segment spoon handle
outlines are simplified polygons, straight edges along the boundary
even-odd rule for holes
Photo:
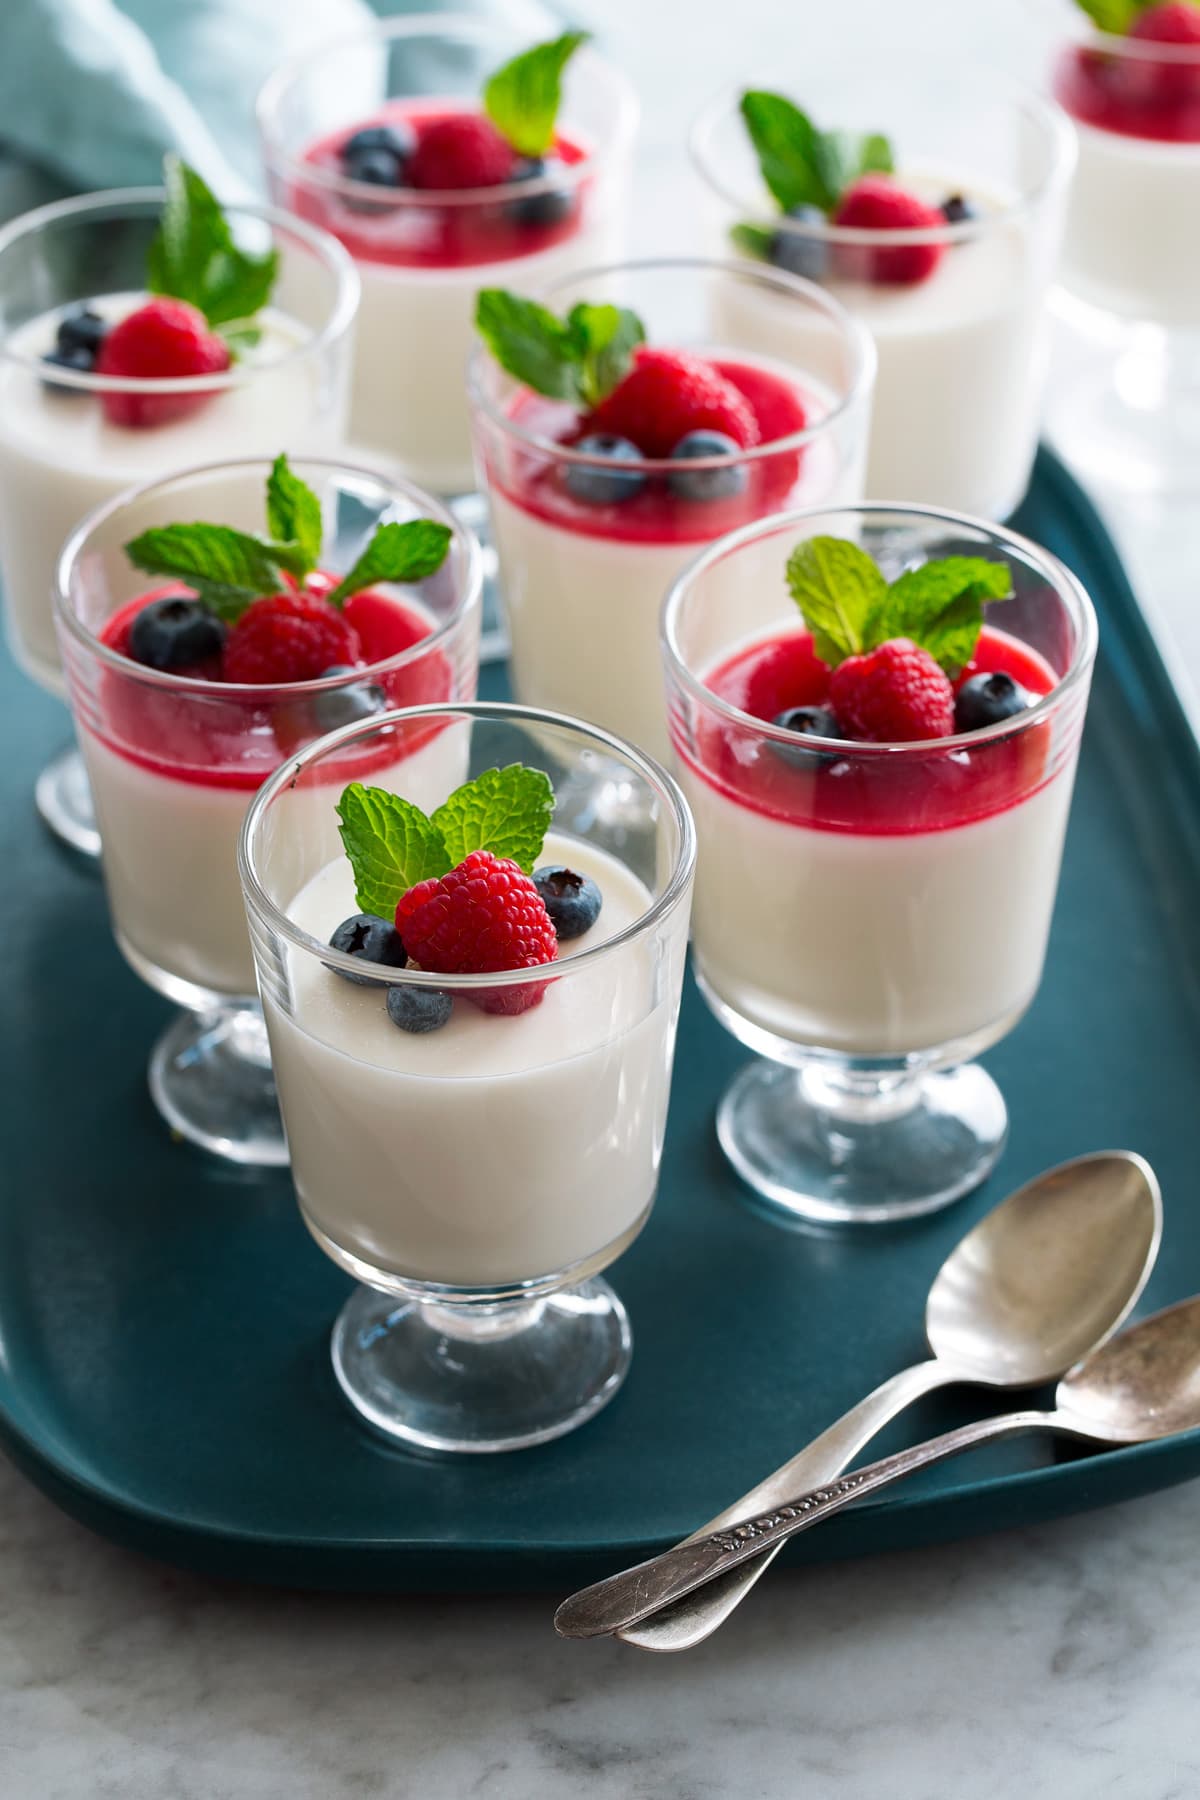
[[[797,1454],[682,1542],[689,1545],[745,1518],[767,1510],[794,1495],[823,1485],[841,1473],[861,1450],[891,1419],[922,1395],[964,1379],[954,1367],[934,1358],[897,1373],[860,1401]],[[622,1640],[643,1649],[665,1653],[682,1651],[704,1640],[724,1622],[770,1566],[782,1545],[776,1545],[712,1581],[675,1604],[618,1633]]]
[[[621,1573],[582,1590],[565,1600],[555,1614],[555,1629],[564,1637],[591,1637],[611,1633],[640,1622],[654,1612],[859,1500],[918,1470],[990,1441],[1035,1430],[1070,1430],[1057,1412],[1034,1411],[1013,1413],[971,1423],[851,1472],[811,1492],[793,1497],[770,1510],[673,1549]]]

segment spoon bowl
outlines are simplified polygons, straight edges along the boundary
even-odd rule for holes
[[[1056,1391],[1056,1417],[1062,1429],[1099,1442],[1132,1444],[1150,1441],[1200,1427],[1200,1297],[1193,1296],[1131,1327],[1095,1351],[1063,1378]]]

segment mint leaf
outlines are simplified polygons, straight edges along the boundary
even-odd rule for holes
[[[453,867],[474,850],[483,849],[514,861],[529,875],[540,853],[553,811],[554,794],[549,778],[542,771],[515,764],[502,769],[493,768],[456,790],[433,814],[433,823],[440,831]]]
[[[577,304],[564,321],[538,303],[501,289],[481,289],[476,303],[476,327],[494,357],[506,371],[534,391],[583,406],[592,407],[617,385],[630,368],[633,349],[646,338],[640,319],[629,310],[610,305]]]
[[[870,629],[871,647],[894,637],[908,637],[928,651],[952,679],[972,658],[983,621],[983,603],[1012,597],[1011,573],[1006,565],[978,557],[955,556],[933,561],[903,573],[890,587]]]
[[[326,597],[332,606],[340,606],[352,595],[378,582],[416,582],[435,572],[444,562],[452,535],[449,527],[431,520],[419,519],[406,522],[391,522],[378,526],[367,546],[348,572]]]
[[[581,302],[572,308],[567,320],[568,331],[580,350],[580,388],[583,404],[594,407],[621,382],[632,366],[634,348],[645,341],[645,332],[640,320],[632,311],[609,304],[590,304]]]
[[[235,617],[255,599],[278,590],[280,566],[300,574],[293,546],[272,545],[227,526],[197,522],[150,529],[124,546],[133,566],[148,573],[175,577],[188,584],[220,617]]]
[[[870,626],[888,597],[887,583],[870,555],[851,541],[825,536],[801,540],[787,561],[787,581],[814,639],[817,655],[831,667],[881,639],[873,638]]]
[[[803,204],[816,205],[826,212],[836,203],[837,193],[830,190],[820,165],[819,134],[806,114],[784,96],[750,89],[742,94],[740,110],[758,157],[765,184],[783,211]]]
[[[748,223],[738,223],[730,229],[730,239],[734,246],[744,254],[757,260],[770,261],[775,233],[771,230]]]
[[[851,177],[851,181],[870,173],[895,173],[895,159],[890,140],[883,134],[873,133],[865,135],[858,139],[857,162]]]
[[[529,158],[543,155],[553,143],[555,123],[561,102],[561,75],[569,59],[590,34],[574,30],[519,55],[495,72],[486,83],[482,94],[485,111],[516,152]]]
[[[1140,15],[1152,0],[1076,0],[1080,7],[1093,21],[1101,31],[1115,35],[1125,35]]]
[[[303,576],[317,565],[323,538],[320,499],[292,470],[285,455],[281,454],[275,461],[268,479],[266,504],[268,528],[273,538],[294,545],[304,560],[304,567],[293,571]]]
[[[835,206],[844,192],[864,173],[891,173],[894,168],[894,160],[889,140],[881,134],[862,135],[844,131],[816,133],[815,162],[825,191],[831,196],[830,207]]]
[[[257,257],[238,248],[220,205],[199,174],[171,153],[163,160],[166,197],[158,231],[147,254],[147,286],[152,293],[168,295],[196,305],[212,327],[233,321],[245,323],[266,304],[278,272],[278,252],[273,249]]]
[[[256,348],[262,340],[263,333],[260,327],[243,321],[220,325],[219,335],[225,342],[235,360],[247,351]]]
[[[452,865],[440,832],[418,807],[390,791],[355,782],[345,788],[337,805],[340,834],[354,873],[357,904],[361,910],[386,919],[392,919],[401,896],[420,881],[446,874]]]

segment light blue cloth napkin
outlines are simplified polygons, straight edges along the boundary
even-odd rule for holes
[[[177,149],[224,199],[245,198],[262,190],[253,103],[264,78],[284,58],[369,20],[373,13],[482,12],[508,19],[534,41],[556,29],[553,14],[536,0],[460,0],[445,6],[434,0],[371,6],[364,0],[0,0],[0,219],[65,193],[157,181],[164,151]]]

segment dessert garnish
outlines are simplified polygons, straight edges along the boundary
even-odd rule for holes
[[[803,540],[793,551],[787,566],[788,585],[812,634],[814,652],[830,671],[826,696],[780,711],[772,723],[797,735],[868,742],[911,742],[982,729],[1015,715],[1032,703],[1032,696],[1006,673],[977,669],[973,662],[983,624],[983,605],[1012,597],[1011,571],[1002,563],[972,556],[950,556],[907,569],[890,584],[872,557],[853,541],[824,536]]]
[[[455,791],[431,816],[392,791],[350,783],[337,804],[341,836],[354,873],[358,914],[340,923],[330,939],[331,946],[367,963],[416,968],[443,974],[484,974],[543,965],[556,959],[558,942],[584,934],[598,918],[602,899],[594,881],[559,865],[534,869],[553,813],[554,794],[544,772],[516,764],[487,770]],[[443,1026],[452,1014],[452,997],[440,991],[390,984],[386,1005],[393,1024],[421,1034]],[[512,1016],[528,1010],[544,999],[545,983],[473,990],[468,997],[482,1011]],[[381,985],[375,978],[346,973],[344,978],[366,985]]]
[[[1195,0],[1076,0],[1078,4],[1101,31],[1109,35],[1127,35],[1136,39],[1153,42],[1200,45],[1200,4]]]
[[[165,199],[159,227],[147,253],[146,287],[154,297],[112,326],[88,305],[67,314],[59,323],[55,348],[42,359],[49,366],[116,377],[161,380],[216,374],[227,370],[238,355],[258,344],[261,334],[254,318],[268,302],[278,271],[278,251],[271,249],[257,255],[240,247],[218,202],[197,172],[171,153],[164,160]],[[212,398],[206,393],[160,394],[104,391],[100,401],[111,424],[136,428],[154,427],[187,417]]]
[[[178,523],[148,530],[124,546],[131,564],[146,573],[174,578],[188,591],[153,597],[135,614],[123,648],[131,658],[154,668],[242,684],[297,683],[344,673],[363,662],[361,640],[346,605],[379,582],[412,583],[432,575],[445,561],[451,535],[449,527],[429,519],[381,523],[347,573],[338,580],[318,567],[323,538],[320,500],[280,454],[272,468],[266,488],[266,535],[259,536],[217,523]],[[362,688],[347,715],[323,720],[326,729],[380,708],[385,698],[378,689]],[[328,695],[343,702],[357,690],[347,688]]]
[[[408,187],[424,191],[459,191],[543,179],[562,166],[552,154],[563,72],[569,59],[590,34],[574,30],[524,52],[496,71],[485,83],[482,94],[483,113],[463,112],[410,122],[402,119],[359,128],[340,145],[340,162],[348,179],[384,188]],[[570,212],[574,196],[569,188],[550,188],[513,203],[515,214],[524,224],[555,225]]]
[[[783,95],[750,89],[741,96],[740,111],[758,158],[765,184],[786,219],[801,227],[839,226],[869,232],[928,231],[972,217],[975,209],[964,195],[955,192],[936,209],[896,181],[893,149],[886,135],[819,130],[799,107]],[[747,255],[770,262],[792,274],[819,281],[830,274],[887,285],[915,285],[931,277],[946,247],[940,239],[904,244],[829,243],[822,235],[781,226],[773,230],[742,222],[731,229],[732,242]]]
[[[739,494],[749,482],[746,465],[728,461],[764,439],[759,410],[771,408],[773,439],[802,431],[808,421],[797,396],[763,391],[763,408],[757,410],[745,388],[755,372],[741,369],[738,383],[703,355],[647,346],[642,322],[633,311],[610,304],[578,303],[562,318],[536,302],[498,288],[486,288],[478,296],[475,327],[499,364],[529,389],[578,408],[576,427],[562,442],[590,462],[567,462],[562,478],[573,497],[594,505],[617,505],[634,498],[647,487],[647,472],[631,465],[650,459],[706,466],[673,470],[665,475],[665,487],[680,500],[704,502]]]

